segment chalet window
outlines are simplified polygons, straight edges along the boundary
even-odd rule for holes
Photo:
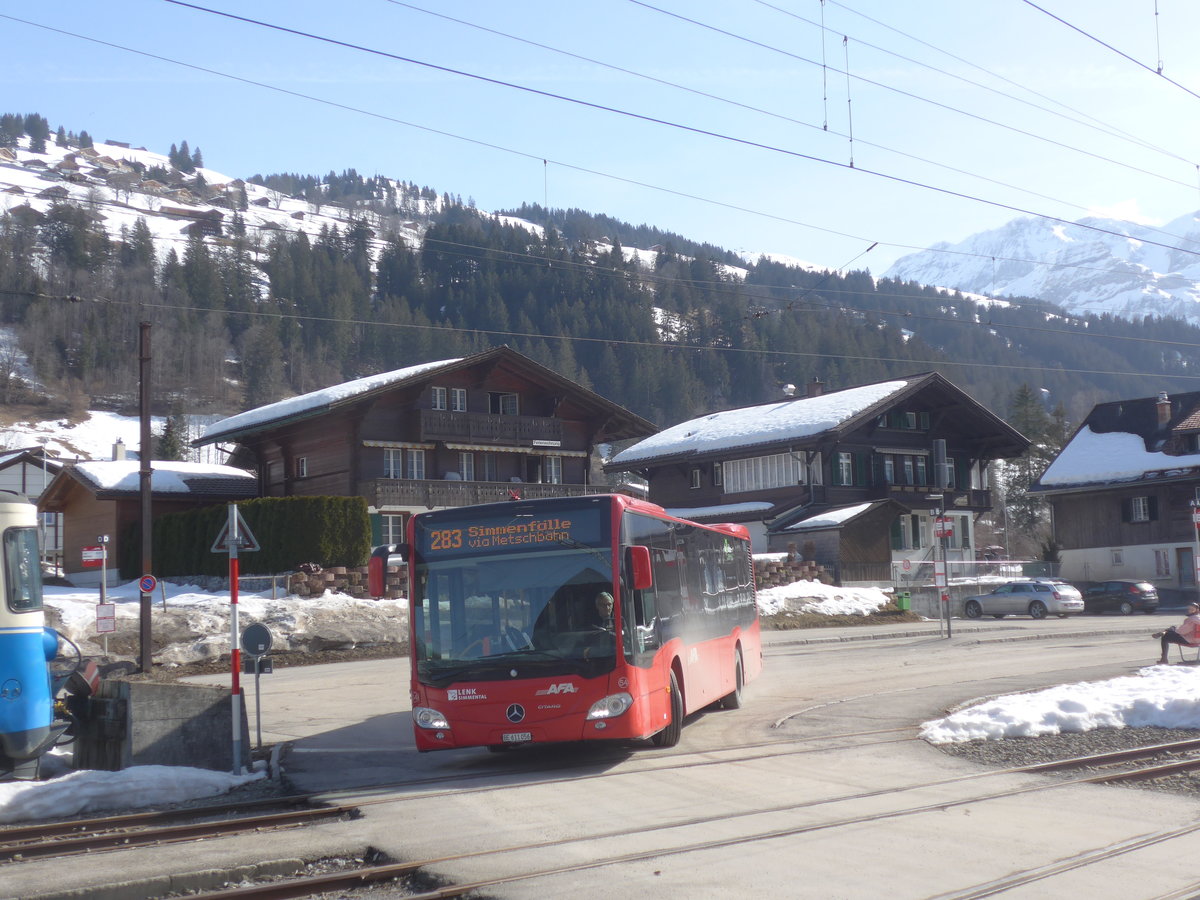
[[[302,478],[307,477],[307,457],[297,457],[294,462],[294,476],[297,478]]]
[[[725,493],[734,493],[792,486],[804,483],[805,468],[802,459],[797,459],[791,452],[765,456],[731,460],[715,465],[713,470],[714,484],[723,485]]]
[[[701,487],[701,472],[699,468],[692,468],[690,471],[690,489],[697,489]]]
[[[917,426],[917,414],[914,412],[906,412],[904,415],[904,428],[907,430],[916,430]]]
[[[467,481],[475,481],[475,455],[471,452],[459,452],[459,470],[462,480]]]
[[[447,388],[435,386],[431,388],[431,405],[433,410],[444,410],[448,409],[447,394]]]
[[[923,455],[915,458],[915,484],[920,485],[928,485],[928,479],[926,459]]]
[[[467,391],[463,388],[452,388],[450,391],[450,406],[452,411],[459,412],[465,412],[467,409]]]
[[[497,456],[493,453],[483,453],[483,466],[484,476],[482,480],[492,482],[500,480],[498,473]]]
[[[1111,561],[1112,566],[1123,566],[1123,550],[1111,550]]]
[[[1170,577],[1170,558],[1168,550],[1155,550],[1155,561],[1156,577]]]
[[[915,484],[914,477],[914,458],[907,455],[903,457],[904,477],[904,484],[909,485]]]
[[[489,410],[492,414],[507,415],[519,415],[519,396],[515,393],[505,393],[493,392],[489,394]]]
[[[399,479],[403,477],[403,451],[399,449],[384,449],[384,477],[390,479]]]
[[[852,453],[843,451],[837,453],[836,483],[840,485],[854,485],[854,457]]]
[[[381,536],[383,544],[401,544],[405,539],[404,531],[405,515],[382,515],[381,520]]]
[[[562,483],[562,456],[547,456],[544,461],[543,478],[543,483],[558,484]]]
[[[822,456],[819,452],[813,455],[809,465],[809,484],[814,485],[819,485],[823,484],[823,469]]]
[[[930,428],[930,417],[928,412],[920,412],[918,415],[918,429],[922,431],[928,431]]]
[[[1122,500],[1122,521],[1132,523],[1150,522],[1157,519],[1157,498],[1150,496],[1138,496]]]
[[[426,478],[425,459],[425,451],[420,449],[406,451],[406,457],[405,478],[412,480],[422,480]]]
[[[895,470],[894,459],[892,455],[884,455],[884,478],[886,483],[890,485],[895,483]]]

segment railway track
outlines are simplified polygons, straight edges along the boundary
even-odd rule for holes
[[[721,848],[929,813],[1081,784],[1110,783],[1168,777],[1200,769],[1200,740],[1191,740],[960,775],[901,787],[892,787],[728,813],[681,818],[635,829],[622,829],[405,862],[389,862],[342,871],[324,872],[194,895],[203,898],[276,898],[309,896],[329,891],[347,892],[375,884],[409,878],[424,870],[458,862],[493,867],[505,873],[405,895],[423,900],[456,897],[510,883]],[[97,828],[107,821],[112,826],[93,838],[98,842],[91,850],[165,841],[196,840],[228,833],[231,828],[281,827],[328,817],[356,815],[361,806],[402,803],[411,797],[374,797],[357,802],[255,815],[221,813],[217,821],[146,824],[140,815],[93,820],[84,829]],[[821,808],[832,810],[865,798],[903,797],[923,790],[1019,773],[1065,776],[933,803],[910,803],[871,813],[830,816],[786,827],[753,827],[755,819]],[[1190,838],[1200,830],[1200,822],[1141,836],[1112,846],[1093,848],[1072,857],[941,896],[938,900],[964,900],[987,897],[1165,842]],[[600,849],[615,839],[654,834],[664,840],[637,853],[589,852],[587,861],[537,867],[512,866],[519,854],[531,852],[542,860],[547,850],[591,843]],[[2,852],[14,851],[9,859],[61,854],[64,841],[88,841],[92,836],[46,835],[42,851],[32,833],[37,826],[22,830],[29,841],[14,840],[14,828],[0,834]],[[737,837],[708,840],[678,839],[696,826],[715,825],[741,819]],[[177,811],[194,816],[212,811]],[[869,731],[832,737],[866,736]],[[513,790],[510,785],[487,788],[493,790]],[[50,828],[68,828],[72,822]]]

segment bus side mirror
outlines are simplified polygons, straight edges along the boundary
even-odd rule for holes
[[[641,545],[627,547],[627,562],[634,590],[644,590],[653,586],[653,573],[649,548]]]
[[[393,544],[374,547],[368,565],[368,593],[374,599],[380,599],[384,597],[386,590],[386,570],[389,565],[406,563],[408,554],[408,548],[406,544]]]

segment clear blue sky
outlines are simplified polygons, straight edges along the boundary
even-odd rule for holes
[[[1200,207],[1200,92],[1200,5],[1193,0],[1157,0],[1120,0],[1039,0],[1040,11],[1022,0],[825,0],[664,0],[646,5],[629,0],[417,1],[197,0],[199,5],[505,83],[498,84],[154,0],[7,5],[3,12],[47,28],[3,18],[2,111],[41,113],[57,126],[162,151],[183,140],[203,150],[205,166],[233,176],[283,171],[314,174],[354,167],[456,194],[490,210],[532,202],[583,209],[664,228],[732,249],[774,252],[837,268],[849,263],[880,273],[903,252],[998,226],[1020,213],[909,184],[905,180],[1070,220],[1098,211],[1164,222]],[[996,88],[987,91],[936,69]],[[592,107],[530,92],[556,93]],[[304,99],[247,81],[321,99]]]

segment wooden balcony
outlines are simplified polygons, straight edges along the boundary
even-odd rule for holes
[[[614,489],[607,485],[547,484],[516,482],[488,482],[470,481],[378,479],[360,482],[358,491],[374,508],[405,507],[422,507],[429,508],[454,507],[511,500],[510,492],[518,492],[522,500],[609,493]]]
[[[529,446],[535,441],[563,441],[563,420],[550,417],[520,416],[432,410],[420,410],[418,423],[419,441],[449,441],[478,444]]]
[[[929,494],[943,493],[945,510],[952,512],[957,509],[979,512],[987,511],[992,509],[991,491],[987,489],[976,489],[962,490],[948,489],[939,492],[934,486],[889,484],[876,484],[868,490],[871,499],[892,499],[914,509],[925,508],[932,508],[935,502],[928,499]]]

